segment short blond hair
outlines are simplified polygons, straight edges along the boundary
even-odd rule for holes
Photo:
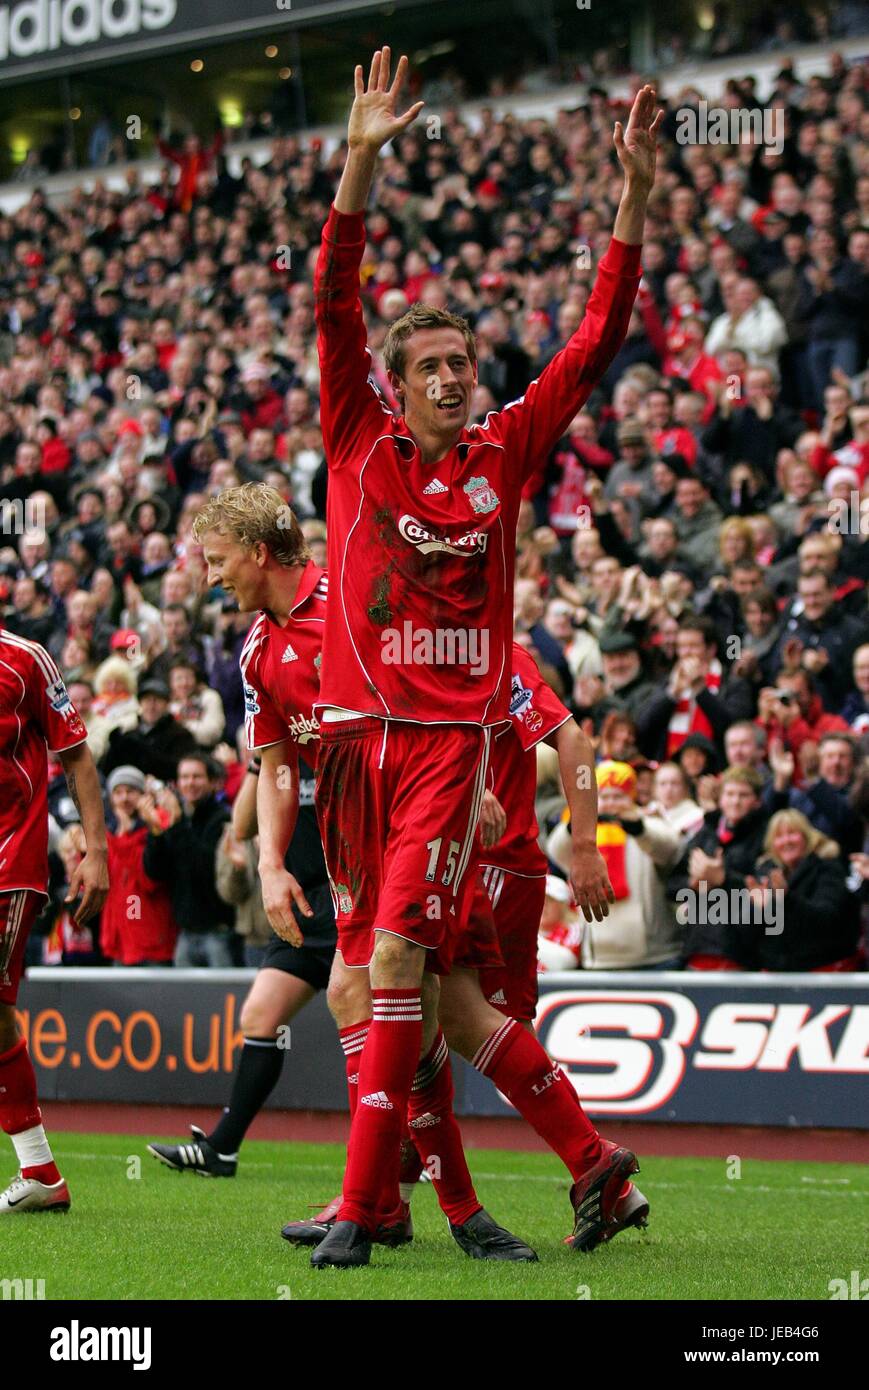
[[[814,854],[823,859],[839,858],[841,849],[837,843],[825,835],[811,823],[805,815],[795,808],[785,808],[772,816],[769,822],[764,841],[764,852],[777,863],[782,864],[773,850],[773,842],[777,833],[782,827],[798,831],[803,837],[806,843],[806,855]]]
[[[97,695],[102,695],[109,683],[113,680],[118,681],[124,685],[130,695],[135,694],[137,681],[135,668],[129,659],[117,655],[106,658],[98,668],[93,679],[94,690]]]
[[[722,524],[719,530],[719,551],[723,546],[723,542],[731,535],[737,535],[742,542],[744,554],[744,558],[753,561],[755,557],[755,541],[753,532],[747,520],[742,517],[730,516]]]
[[[728,783],[735,783],[747,786],[759,797],[763,786],[762,778],[756,769],[743,765],[735,764],[726,768],[722,774],[720,780],[721,787]]]
[[[205,503],[194,519],[192,535],[199,544],[209,532],[232,536],[240,545],[250,549],[262,542],[280,564],[288,568],[305,564],[310,558],[310,551],[294,513],[277,490],[263,483],[247,483],[243,485],[226,489]]]

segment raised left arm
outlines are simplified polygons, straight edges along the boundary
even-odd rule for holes
[[[663,112],[654,117],[655,93],[648,85],[637,94],[626,130],[617,122],[613,141],[626,178],[611,243],[601,260],[582,322],[576,332],[529,386],[521,400],[511,403],[493,417],[509,455],[516,459],[520,476],[524,482],[547,455],[605,373],[625,339],[640,280],[640,252],[648,197],[655,178],[656,140]]]

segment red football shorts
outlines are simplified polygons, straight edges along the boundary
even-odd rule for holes
[[[467,922],[475,883],[475,836],[485,787],[489,732],[476,726],[426,725],[368,718],[322,724],[315,803],[336,913],[339,948],[348,967],[366,967],[370,961],[377,929],[416,943],[430,953],[425,968],[447,974],[462,925]]]
[[[473,867],[474,875],[474,892],[467,897],[467,919],[459,931],[453,956],[453,966],[480,971],[489,970],[503,969],[504,963],[491,904],[479,866],[475,860]]]
[[[18,990],[23,970],[26,942],[32,926],[46,900],[43,894],[27,889],[0,893],[0,1003],[13,1005],[17,1002]]]
[[[505,1014],[522,1022],[534,1020],[538,997],[537,959],[538,933],[545,897],[545,876],[523,877],[487,864],[482,870],[483,881],[492,905],[495,924],[504,964],[500,967],[483,969],[480,973],[481,988],[488,1001]]]

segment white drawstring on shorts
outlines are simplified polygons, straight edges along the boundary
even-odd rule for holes
[[[384,730],[379,761],[378,764],[378,770],[382,770],[384,762],[389,721],[384,718]]]

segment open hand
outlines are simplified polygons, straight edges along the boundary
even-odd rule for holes
[[[624,170],[627,179],[651,189],[655,178],[657,134],[663,118],[663,109],[655,115],[656,94],[653,87],[647,84],[640,89],[635,98],[626,128],[623,129],[621,122],[616,122],[614,129],[614,142],[618,158]]]
[[[355,97],[348,123],[348,143],[351,148],[360,147],[376,152],[386,143],[400,134],[416,118],[425,103],[420,100],[399,117],[395,113],[396,101],[407,72],[408,60],[404,55],[400,58],[394,81],[389,83],[391,51],[388,46],[373,55],[369,76],[367,90],[364,83],[362,65],[357,65],[354,75]]]

